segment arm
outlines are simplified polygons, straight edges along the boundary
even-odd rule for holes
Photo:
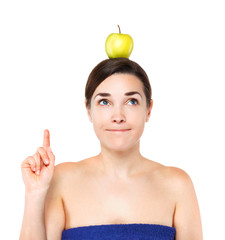
[[[23,220],[22,226],[20,234],[20,240],[61,240],[61,233],[64,226],[63,208],[61,198],[59,193],[58,182],[60,181],[58,168],[54,168],[55,157],[51,150],[50,145],[50,138],[49,133],[46,129],[44,133],[44,138],[43,147],[38,148],[36,153],[32,156],[27,157],[23,162],[21,166],[22,173],[23,179],[25,186],[25,204]],[[46,223],[45,222],[45,212],[52,217],[47,218]],[[49,202],[52,205],[49,207],[45,207],[47,203],[49,206]],[[50,220],[52,223],[48,228]],[[55,217],[53,220],[53,212]],[[52,227],[55,222],[54,228]],[[47,158],[48,162],[45,161]]]
[[[62,164],[60,164],[55,167],[55,169],[51,185],[49,189],[46,197],[45,208],[45,212],[44,216],[45,220],[45,224],[47,240],[61,240],[62,234],[63,229],[64,231],[65,223],[65,215],[62,197],[61,196],[61,187],[63,179],[63,175],[62,170],[61,168]]]
[[[176,240],[202,240],[203,238],[202,228],[201,221],[200,213],[197,199],[193,184],[188,174],[181,169],[175,168],[176,174],[174,183],[176,192],[176,197],[177,201],[176,206],[174,217],[174,226],[176,229]]]
[[[29,240],[27,239],[34,240],[47,240],[44,225],[44,204],[47,192],[46,190],[42,190],[44,191],[30,192],[26,192],[25,195],[25,202],[24,213],[21,231],[20,234],[20,240]]]
[[[61,240],[62,231],[64,230],[65,221],[64,210],[62,200],[60,194],[60,176],[59,164],[55,168],[54,173],[51,184],[48,190],[39,191],[33,192],[26,192],[25,197],[25,206],[24,215],[21,232],[20,240]]]

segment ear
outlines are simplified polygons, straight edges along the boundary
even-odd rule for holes
[[[90,107],[89,109],[87,106],[87,102],[85,98],[85,105],[87,112],[88,117],[90,121],[91,122],[92,122],[91,113]]]
[[[150,105],[150,106],[147,111],[148,111],[146,117],[146,122],[148,122],[150,117],[151,112],[153,105],[153,101],[151,98]]]

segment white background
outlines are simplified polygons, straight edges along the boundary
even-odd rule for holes
[[[4,239],[18,239],[23,216],[24,200],[24,188],[20,168],[21,163],[26,157],[35,153],[37,148],[42,145],[44,129],[49,129],[52,149],[56,157],[56,164],[67,161],[77,161],[99,153],[100,147],[92,126],[88,119],[84,104],[84,89],[88,75],[94,66],[101,61],[107,58],[104,47],[105,40],[110,33],[118,31],[116,24],[120,25],[122,33],[130,34],[134,41],[134,48],[130,58],[140,64],[148,73],[152,87],[154,104],[150,120],[146,125],[141,141],[141,152],[145,157],[169,166],[175,166],[183,169],[192,177],[200,206],[205,240],[220,239],[224,236],[225,197],[224,193],[225,129],[225,116],[224,111],[225,97],[224,92],[225,70],[225,13],[224,0],[191,0],[187,1],[177,0],[133,1],[129,0],[99,1],[41,1],[18,1],[2,0],[0,5],[0,150],[1,172],[0,176],[1,192],[0,204],[1,222],[1,236],[8,236]]]

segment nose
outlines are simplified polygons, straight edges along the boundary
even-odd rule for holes
[[[125,115],[122,110],[122,109],[118,107],[119,108],[114,109],[114,111],[112,115],[112,122],[121,123],[126,121],[126,119]]]

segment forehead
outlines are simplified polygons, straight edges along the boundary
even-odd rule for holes
[[[126,91],[137,91],[137,90],[143,93],[142,84],[141,80],[137,77],[134,75],[130,74],[118,73],[117,73],[112,75],[107,78],[96,88],[95,93],[102,92],[116,93],[123,93]]]

